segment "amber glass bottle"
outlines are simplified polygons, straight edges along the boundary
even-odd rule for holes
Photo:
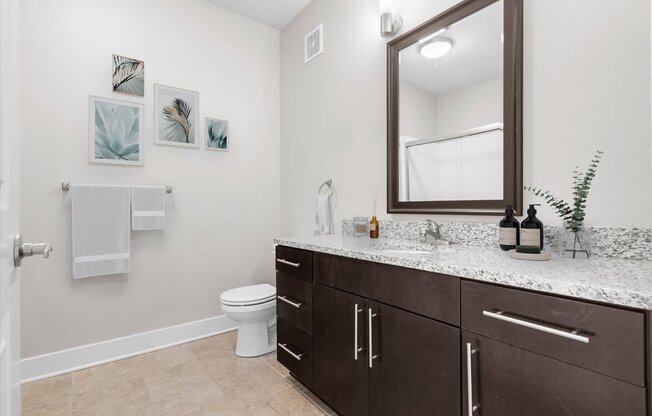
[[[371,220],[370,223],[370,238],[379,238],[379,221],[378,221],[376,216],[374,215]]]

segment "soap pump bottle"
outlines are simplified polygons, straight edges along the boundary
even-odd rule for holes
[[[506,251],[515,249],[519,244],[520,237],[519,233],[520,229],[519,223],[513,216],[514,212],[512,205],[508,205],[505,211],[505,218],[502,219],[499,224],[499,245],[502,250]]]
[[[544,231],[543,223],[535,216],[537,212],[535,206],[539,206],[541,204],[531,204],[527,212],[529,216],[521,223],[520,240],[520,245],[529,246],[537,246],[543,249],[544,241],[543,243]]]

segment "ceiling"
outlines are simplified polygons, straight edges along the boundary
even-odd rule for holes
[[[295,17],[311,0],[205,0],[220,7],[278,29],[281,29]]]
[[[449,53],[443,57],[435,60],[425,58],[418,52],[417,43],[402,50],[399,70],[401,82],[406,82],[435,96],[463,87],[491,79],[501,77],[503,66],[503,46],[501,42],[501,36],[503,32],[503,2],[499,1],[454,24],[439,36],[450,38],[453,42],[453,47]]]

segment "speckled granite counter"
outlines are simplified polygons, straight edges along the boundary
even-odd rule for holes
[[[532,262],[512,259],[504,252],[497,248],[457,245],[436,247],[435,251],[416,254],[396,251],[391,249],[429,249],[415,242],[385,239],[371,240],[364,237],[321,236],[305,238],[281,238],[273,240],[276,244],[313,251],[451,275],[475,280],[596,301],[635,308],[652,310],[652,261],[593,258],[587,260],[567,258],[553,255],[552,261]]]

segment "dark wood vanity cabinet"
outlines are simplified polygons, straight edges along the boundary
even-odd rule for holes
[[[284,247],[276,253],[313,267],[309,272],[299,266],[277,271],[278,302],[278,359],[298,379],[342,416],[448,416],[652,416],[650,409],[650,313],[472,281],[451,276]]]
[[[463,375],[463,415],[520,416],[554,416],[558,415],[579,416],[646,416],[646,393],[644,388],[628,383],[511,345],[478,335],[463,331],[462,335]]]

